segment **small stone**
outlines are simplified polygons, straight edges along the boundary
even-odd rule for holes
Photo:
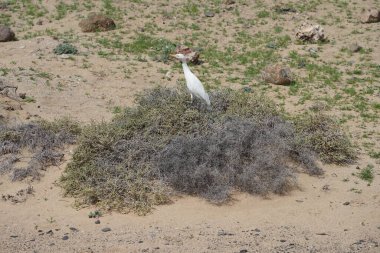
[[[54,234],[52,230],[50,230],[46,232],[46,234],[51,236],[52,235]]]
[[[95,223],[96,224],[100,224],[100,220],[96,220]]]
[[[143,243],[143,241],[141,240],[139,240],[138,243]]]
[[[325,184],[322,188],[322,190],[327,191],[331,190],[330,189],[330,186],[326,184],[326,186]]]
[[[170,70],[165,74],[165,78],[170,81],[172,79],[173,75],[171,70]]]
[[[230,236],[234,235],[234,234],[223,230],[219,230],[217,234],[219,236]]]
[[[321,233],[316,233],[316,235],[329,235],[327,233],[323,232]]]
[[[17,238],[19,236],[15,235],[12,235],[9,237],[13,238]]]
[[[0,42],[5,42],[12,41],[16,40],[15,35],[15,33],[9,27],[2,25],[0,25]]]
[[[225,3],[226,5],[230,5],[235,4],[236,1],[234,0],[226,0]]]
[[[43,25],[43,21],[41,20],[39,20],[35,23],[38,25]]]
[[[247,249],[243,249],[238,252],[242,253],[247,253],[249,251]]]
[[[70,55],[66,54],[62,54],[61,53],[60,58],[65,59],[69,59],[70,57]]]
[[[107,232],[111,231],[111,228],[107,227],[103,228],[100,230],[103,232]]]
[[[66,235],[62,237],[62,240],[68,240],[70,238]]]
[[[280,242],[286,242],[286,240],[285,239],[281,239]]]
[[[287,67],[276,64],[276,65],[266,67],[261,73],[262,78],[265,82],[274,84],[279,85],[290,85],[293,80],[291,70]]]
[[[361,46],[356,43],[352,43],[354,44],[350,44],[348,49],[350,50],[348,51],[355,52],[359,52],[362,48]]]
[[[205,13],[204,13],[206,17],[214,17],[215,15],[216,14],[212,11],[205,11]]]
[[[257,228],[253,230],[256,232],[261,232],[261,230]]]
[[[347,205],[346,206],[351,204],[349,203],[351,202],[347,201],[343,203],[343,205]]]
[[[74,227],[70,227],[69,229],[73,232],[78,232],[79,230],[78,229]]]
[[[380,11],[374,8],[369,8],[371,9],[363,9],[362,13],[361,14],[360,19],[362,23],[373,23],[380,22]]]
[[[25,99],[26,97],[26,93],[19,93],[19,97],[22,99]]]

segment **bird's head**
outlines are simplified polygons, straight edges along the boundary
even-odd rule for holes
[[[180,54],[176,54],[171,56],[173,56],[173,57],[181,61],[182,62],[187,62],[189,60],[188,57],[184,56],[186,55]]]

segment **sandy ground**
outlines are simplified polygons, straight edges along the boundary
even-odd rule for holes
[[[300,188],[287,196],[271,196],[266,199],[235,192],[234,201],[226,205],[216,206],[194,197],[184,196],[174,200],[172,204],[158,207],[149,215],[142,217],[132,214],[104,213],[98,225],[87,215],[97,207],[89,207],[76,210],[73,199],[62,196],[62,190],[56,183],[70,158],[71,148],[66,150],[65,163],[58,167],[49,167],[40,181],[9,182],[8,175],[0,175],[0,194],[17,196],[14,200],[0,200],[0,252],[265,252],[380,252],[380,171],[378,161],[369,157],[361,147],[358,163],[348,166],[324,165],[325,174],[321,177],[311,177],[303,174],[299,175]],[[89,11],[81,8],[60,20],[48,18],[59,1],[42,1],[48,12],[45,16],[34,19],[34,23],[41,19],[43,24],[28,26],[22,17],[13,13],[14,29],[20,40],[0,44],[0,67],[8,69],[8,73],[0,78],[9,84],[18,86],[18,90],[35,99],[35,103],[18,102],[0,95],[0,114],[6,122],[25,122],[39,118],[50,120],[64,116],[70,116],[85,123],[111,119],[113,106],[131,106],[136,92],[159,85],[174,87],[182,76],[181,70],[160,62],[134,60],[132,56],[127,60],[112,60],[100,57],[97,53],[98,48],[87,48],[83,45],[107,34],[82,34],[77,23]],[[353,41],[358,41],[366,48],[373,48],[368,56],[371,63],[380,64],[379,29],[379,23],[373,24],[369,30],[363,24],[345,21],[347,13],[334,8],[330,2],[315,11],[285,15],[285,21],[272,21],[255,27],[255,32],[272,30],[275,25],[284,22],[284,32],[293,36],[295,27],[306,18],[314,21],[329,11],[341,19],[345,28],[338,28],[327,19],[326,30],[333,42],[333,47],[325,47],[320,53],[322,60],[327,62],[339,59],[340,48]],[[119,30],[108,33],[111,37],[120,31],[127,37],[142,27],[143,21],[154,22],[163,28],[179,19],[169,19],[159,13],[163,10],[173,11],[181,7],[180,0],[168,5],[164,0],[143,5],[128,2],[128,13]],[[245,27],[241,23],[234,23],[235,17],[230,11],[222,11],[213,19],[197,18],[191,19],[205,29],[216,29],[210,36],[222,47],[228,45],[232,40],[234,32]],[[55,29],[61,33],[69,32],[78,36],[78,47],[81,53],[71,59],[64,59],[51,52],[61,41],[45,34],[23,39],[29,32],[45,31],[47,29]],[[353,112],[354,118],[345,125],[357,142],[364,133],[372,133],[375,148],[380,144],[379,126],[377,122],[362,123]],[[375,179],[370,186],[352,174],[358,173],[357,167],[363,168],[370,163],[375,165]],[[310,104],[297,104],[298,97],[289,97],[285,102],[284,108],[289,112],[300,112]],[[192,31],[167,32],[159,29],[156,34],[171,39],[178,37],[184,43]],[[253,6],[249,1],[237,1],[241,17],[251,17]],[[291,50],[306,51],[310,46],[292,44],[280,54],[287,55]],[[235,88],[240,86],[226,82],[227,73],[215,73],[216,78],[221,78],[221,85]],[[356,19],[362,1],[350,1],[350,6]],[[379,91],[368,95],[367,99],[380,102]],[[31,185],[34,190],[33,194],[16,194]],[[277,87],[282,95],[287,96],[288,87]],[[173,76],[169,81],[164,78],[167,70],[173,71]],[[344,60],[357,62],[361,56],[354,55]],[[365,6],[379,6],[378,1],[366,1]],[[332,91],[316,89],[312,92],[324,94]],[[278,1],[261,1],[273,7]],[[331,113],[341,117],[342,112],[332,109]],[[344,64],[339,66],[344,71],[352,69]],[[380,84],[375,80],[370,84],[378,88]],[[102,232],[103,228],[111,228],[109,232]],[[124,1],[113,1],[122,6]],[[355,29],[364,33],[351,33]]]

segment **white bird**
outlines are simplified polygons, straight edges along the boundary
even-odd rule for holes
[[[205,90],[200,80],[192,73],[187,64],[188,58],[182,54],[177,54],[173,56],[178,59],[182,62],[182,65],[186,81],[187,87],[189,89],[191,96],[191,101],[193,101],[193,96],[195,96],[199,98],[204,100],[209,106],[211,105],[210,101],[209,96]]]

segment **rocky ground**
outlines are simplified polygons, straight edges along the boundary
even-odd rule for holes
[[[380,104],[380,65],[378,1],[266,1],[227,1],[215,0],[193,1],[111,1],[0,1],[0,24],[6,25],[0,31],[0,52],[0,123],[23,123],[41,118],[50,120],[68,115],[84,124],[93,121],[109,120],[125,106],[133,105],[135,93],[159,85],[174,87],[185,85],[180,64],[167,58],[177,45],[184,44],[200,53],[199,63],[189,66],[208,88],[229,87],[267,95],[289,114],[313,110],[322,110],[335,117],[357,145],[359,157],[355,164],[343,166],[323,165],[325,173],[321,178],[299,174],[300,188],[287,196],[270,196],[266,199],[235,192],[235,199],[228,205],[216,206],[197,198],[186,196],[174,200],[172,204],[158,207],[149,215],[140,217],[133,214],[105,213],[98,219],[87,216],[98,207],[91,206],[76,210],[73,199],[62,196],[62,190],[56,183],[70,158],[74,147],[66,147],[64,164],[47,169],[40,181],[10,182],[8,174],[0,174],[0,230],[0,252],[378,252],[380,240],[380,186],[379,182],[380,136],[379,120]],[[370,183],[359,178],[358,173],[368,166],[372,168],[374,180]],[[72,50],[62,54],[56,50],[63,43],[68,43],[78,49],[74,55]],[[91,12],[103,13],[105,17],[93,16]]]

